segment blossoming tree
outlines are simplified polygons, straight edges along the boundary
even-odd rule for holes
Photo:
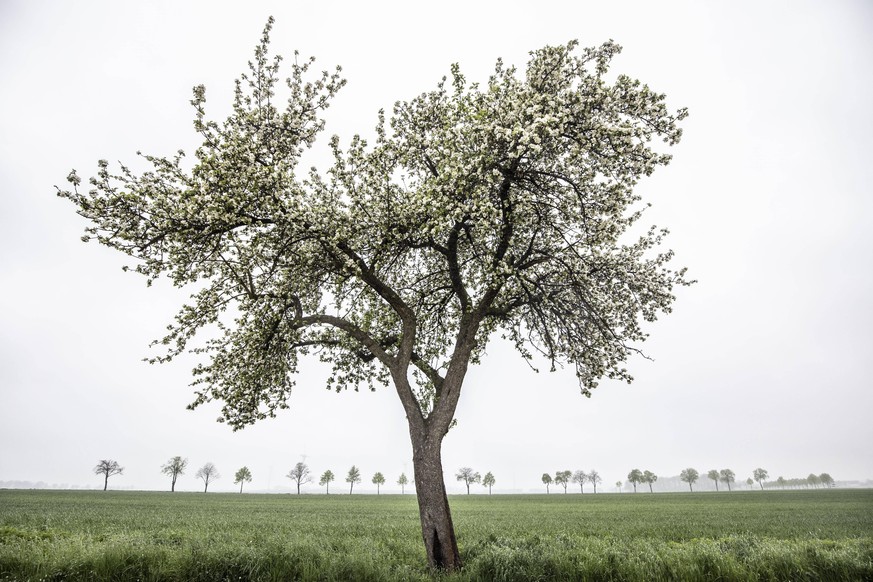
[[[633,189],[638,180],[671,159],[655,143],[677,144],[684,110],[668,111],[662,95],[623,75],[607,81],[607,66],[621,48],[612,42],[584,50],[575,42],[534,51],[524,74],[499,62],[485,85],[468,83],[456,64],[434,90],[395,105],[392,116],[380,112],[372,144],[356,135],[345,148],[336,136],[328,141],[335,161],[326,172],[300,171],[297,163],[324,127],[323,113],[345,82],[338,72],[313,73],[313,59],[291,65],[284,104],[279,101],[281,58],[268,56],[270,20],[247,73],[238,82],[231,115],[222,123],[206,119],[204,87],[194,88],[195,127],[203,139],[190,165],[181,151],[172,157],[144,156],[153,169],[139,175],[101,160],[86,192],[74,170],[67,190],[59,190],[91,223],[85,236],[133,257],[132,269],[152,280],[160,276],[197,288],[160,343],[168,350],[153,361],[165,362],[192,348],[204,359],[194,370],[195,406],[214,399],[223,403],[222,419],[236,430],[286,408],[300,356],[314,350],[333,366],[328,388],[393,385],[404,408],[411,440],[423,538],[431,566],[456,570],[460,561],[443,479],[441,443],[450,429],[468,366],[480,359],[490,336],[499,332],[512,341],[523,358],[572,365],[586,396],[603,377],[632,380],[623,364],[645,337],[640,324],[670,310],[675,285],[685,284],[684,271],[667,268],[672,251],[657,252],[665,231],[650,229],[631,241],[626,233],[641,215],[640,197]],[[188,343],[207,325],[221,331],[191,348]]]

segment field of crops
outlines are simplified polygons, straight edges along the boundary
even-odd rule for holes
[[[434,580],[426,568],[415,496],[198,494],[194,493],[24,491],[0,490],[0,580]],[[465,569],[459,574],[437,578],[453,580],[873,580],[873,490],[814,490],[718,493],[489,496],[458,496],[450,499]]]

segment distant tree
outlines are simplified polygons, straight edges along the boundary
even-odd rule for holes
[[[727,485],[729,493],[731,490],[731,483],[735,481],[735,474],[732,470],[728,469],[724,469],[719,472],[719,479]]]
[[[384,475],[380,472],[376,472],[372,479],[372,483],[377,485],[377,495],[381,494],[380,493],[380,486],[386,482]]]
[[[826,487],[833,487],[835,483],[834,479],[827,473],[823,473],[819,475],[820,482]]]
[[[481,477],[478,472],[474,472],[472,468],[466,467],[462,467],[456,475],[457,480],[465,483],[467,490],[468,496],[470,492],[470,483],[478,483],[481,481]]]
[[[616,486],[619,492],[620,494],[622,490],[622,485],[623,485],[622,481],[616,481]]]
[[[104,476],[104,491],[106,491],[108,486],[108,478],[115,475],[122,474],[124,469],[115,460],[100,460],[94,468],[94,472],[95,474]]]
[[[783,476],[779,476],[776,481],[779,487],[784,489],[786,485],[786,480]]]
[[[638,469],[633,469],[628,475],[628,481],[632,483],[635,494],[637,491],[637,484],[643,482],[643,473]]]
[[[234,483],[240,483],[240,493],[242,493],[243,487],[243,482],[251,482],[252,478],[252,475],[249,469],[245,466],[236,471]]]
[[[326,494],[329,494],[329,483],[335,480],[335,476],[331,470],[326,470],[322,475],[319,481],[319,485],[326,486]]]
[[[567,486],[571,479],[572,475],[572,471],[568,470],[562,471],[557,471],[554,478],[554,483],[562,486],[566,495],[567,492]]]
[[[751,488],[749,489],[753,488],[754,482],[752,478],[750,476],[748,479],[747,477],[746,484]]]
[[[489,495],[491,494],[491,488],[496,482],[495,478],[491,472],[487,472],[482,479],[482,485],[488,487]]]
[[[541,478],[542,482],[546,485],[547,489],[547,495],[549,492],[549,486],[552,484],[553,480],[551,476],[547,473],[544,473]]]
[[[345,480],[350,484],[350,494],[352,494],[354,484],[361,482],[361,478],[360,471],[357,467],[353,465],[350,469]]]
[[[593,484],[593,488],[595,495],[597,492],[597,485],[602,482],[602,478],[596,470],[592,470],[588,475],[588,481]]]
[[[297,462],[293,468],[289,472],[286,476],[296,483],[297,494],[299,495],[301,485],[308,483],[311,481],[310,471],[307,465],[303,462]]]
[[[588,480],[588,476],[583,470],[578,470],[573,473],[572,478],[572,482],[580,484],[580,493],[584,493],[584,483]]]
[[[648,484],[650,488],[650,493],[654,492],[653,491],[652,484],[658,480],[658,476],[649,470],[645,470],[642,477],[642,481]]]
[[[811,473],[807,478],[807,481],[811,487],[818,487],[821,483],[819,476],[813,473]]]
[[[400,478],[399,476],[397,484],[401,486],[401,491],[403,495],[405,492],[405,485],[408,484],[408,479],[405,473],[401,473]]]
[[[764,489],[763,482],[769,477],[768,473],[765,469],[761,468],[754,469],[753,476],[754,480],[758,482],[762,490]]]
[[[699,479],[699,474],[697,470],[693,468],[687,468],[682,470],[680,474],[680,480],[689,484],[690,491],[693,492],[693,484]]]
[[[196,472],[195,477],[204,480],[204,492],[207,492],[209,483],[214,481],[220,478],[220,474],[218,473],[217,469],[213,463],[208,462]]]
[[[176,482],[179,475],[183,474],[188,462],[189,461],[179,456],[175,456],[169,460],[167,464],[163,465],[161,471],[165,474],[171,476],[171,492],[174,492]]]
[[[720,477],[719,471],[717,470],[710,470],[707,475],[710,479],[714,481],[716,489],[717,492],[718,490],[718,484]]]

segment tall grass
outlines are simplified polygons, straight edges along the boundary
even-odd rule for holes
[[[434,580],[426,567],[414,496],[305,496],[108,492],[0,491],[0,580]],[[465,567],[460,574],[435,577],[446,580],[873,580],[873,490],[719,494],[495,496],[460,496],[451,500]]]

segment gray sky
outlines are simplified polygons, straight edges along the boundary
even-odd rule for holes
[[[175,454],[191,459],[179,489],[199,489],[192,473],[209,460],[223,473],[215,490],[233,490],[233,472],[247,464],[254,474],[251,489],[292,489],[287,470],[303,457],[316,474],[330,468],[341,478],[353,463],[362,469],[367,487],[374,471],[383,471],[392,485],[402,470],[412,476],[411,448],[402,408],[392,389],[337,394],[324,390],[325,368],[314,360],[299,378],[289,411],[238,433],[216,422],[217,406],[188,411],[191,359],[156,367],[141,362],[187,293],[122,272],[123,255],[79,240],[86,222],[53,193],[72,167],[90,177],[100,157],[136,165],[135,150],[161,155],[197,147],[189,101],[193,84],[206,84],[210,116],[224,119],[235,78],[243,71],[268,15],[274,14],[273,51],[316,56],[324,69],[341,63],[348,83],[328,113],[328,134],[371,133],[378,109],[431,89],[456,61],[470,80],[485,80],[498,56],[523,67],[529,50],[577,38],[588,47],[612,38],[625,47],[611,70],[628,74],[667,94],[670,107],[691,109],[673,163],[639,186],[653,206],[646,220],[672,229],[669,245],[699,284],[680,291],[674,312],[648,328],[652,338],[642,347],[655,361],[631,360],[634,385],[603,382],[590,400],[580,396],[572,370],[535,374],[505,344],[491,343],[485,361],[468,375],[457,413],[459,424],[444,441],[443,458],[450,493],[464,490],[452,476],[461,465],[496,474],[496,491],[541,490],[540,474],[561,469],[597,469],[610,485],[636,467],[670,477],[686,467],[733,469],[742,481],[759,466],[785,478],[829,471],[837,480],[873,478],[873,339],[873,259],[873,147],[873,4],[867,1],[703,2],[445,2],[423,8],[407,2],[174,2],[127,3],[2,0],[0,12],[0,479],[89,486],[102,484],[90,471],[99,458],[114,458],[127,468],[110,486],[150,489],[168,488],[159,466]]]

